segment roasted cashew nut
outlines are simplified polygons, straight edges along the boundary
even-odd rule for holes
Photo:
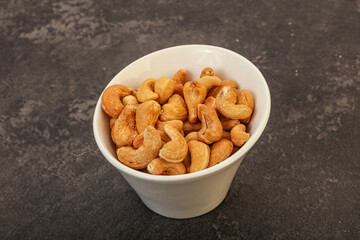
[[[152,126],[154,127],[157,121],[161,111],[161,107],[159,103],[153,100],[149,100],[149,101],[144,102],[138,106],[136,113],[136,125],[138,133],[142,133],[148,126]]]
[[[175,83],[174,80],[168,78],[163,76],[164,77],[159,78],[155,83],[154,90],[154,92],[158,94],[159,98],[156,100],[161,104],[162,104],[166,103],[169,98],[170,98],[174,91],[174,87]]]
[[[223,129],[220,121],[218,117],[215,109],[209,106],[203,104],[199,104],[198,107],[199,119],[200,119],[202,123],[202,127],[198,133],[197,134],[197,139],[204,142],[205,143],[210,144],[219,140],[222,138]]]
[[[139,133],[137,133],[135,121],[136,107],[135,105],[127,105],[123,110],[119,116],[115,121],[113,126],[111,129],[111,135],[113,142],[117,145],[115,146],[120,147],[128,145],[132,145],[133,141],[137,135]]]
[[[185,70],[181,69],[179,70],[178,70],[172,78],[175,82],[177,84],[185,85],[183,84],[185,84],[187,75]]]
[[[129,95],[130,94],[130,90],[125,86],[121,85],[112,85],[105,89],[102,95],[102,99],[101,104],[102,108],[106,114],[113,118],[117,118],[121,112],[123,110],[124,106],[121,101],[122,98]]]
[[[240,123],[241,122],[237,119],[229,119],[222,116],[220,116],[220,118],[219,118],[221,123],[224,130],[230,130],[236,125]]]
[[[224,86],[229,86],[235,89],[237,89],[237,83],[235,81],[231,80],[222,80],[220,86],[215,87],[211,89],[208,93],[208,98],[209,96],[216,97],[217,95],[221,90]]]
[[[204,104],[213,108],[216,109],[216,98],[215,98],[211,96],[209,97],[207,97],[204,102],[203,104]]]
[[[137,105],[139,103],[136,97],[132,95],[127,95],[129,96],[124,97],[122,100],[123,105],[125,106],[131,104]]]
[[[208,166],[209,167],[213,166],[223,161],[228,158],[231,154],[233,150],[233,143],[229,140],[225,139],[221,139],[220,141],[214,143],[211,148],[210,153],[210,158]]]
[[[205,86],[207,91],[208,92],[211,88],[215,87],[220,86],[221,82],[220,78],[219,78],[216,76],[204,76],[198,80],[198,82]]]
[[[212,68],[208,67],[207,67],[203,69],[200,75],[200,79],[201,78],[204,76],[214,76],[214,70]]]
[[[187,116],[187,108],[184,100],[180,95],[176,94],[173,94],[169,99],[167,103],[162,106],[162,110],[159,118],[160,118],[161,121],[179,120],[183,121],[186,120]]]
[[[231,138],[231,140],[234,144],[235,145],[239,147],[243,146],[248,140],[250,136],[249,133],[246,132],[246,128],[245,125],[241,124],[237,124],[239,125],[234,126],[230,132]]]
[[[157,80],[153,78],[152,78],[145,80],[140,86],[136,94],[136,96],[139,102],[145,102],[149,100],[155,100],[159,98],[159,95],[156,93],[154,91],[155,84]]]
[[[169,162],[175,163],[180,162],[184,159],[188,152],[188,146],[186,141],[183,135],[175,128],[169,124],[165,124],[164,129],[166,133],[170,138],[171,140],[165,144],[162,148],[159,153],[159,156],[163,159]]]
[[[145,130],[144,135],[144,139],[143,144],[140,148],[136,149],[132,147],[127,146],[118,148],[116,152],[120,162],[134,169],[139,169],[146,168],[149,163],[158,156],[159,151],[161,147],[161,139],[160,135],[156,129],[152,126],[148,126]]]
[[[202,142],[195,140],[193,140],[188,143],[189,150],[191,157],[191,164],[189,170],[190,173],[196,172],[204,169],[207,168],[209,162],[210,156],[210,147],[206,144]]]
[[[183,122],[179,120],[162,121],[158,120],[156,123],[155,127],[159,132],[161,137],[164,142],[167,142],[171,140],[167,134],[165,132],[164,127],[167,123],[168,124],[172,126],[178,130],[182,135],[184,135],[183,128]]]
[[[175,175],[184,174],[186,173],[186,169],[183,163],[182,162],[176,163],[171,163],[164,160],[160,158],[156,158],[153,160],[147,165],[147,169],[150,174],[159,175]]]
[[[236,90],[237,98],[237,104],[240,104],[247,105],[253,112],[254,108],[254,102],[252,94],[247,90],[243,89],[241,90]],[[250,117],[246,118],[241,120],[242,123],[249,123],[251,115]]]
[[[191,81],[186,83],[185,83],[183,91],[184,91],[184,96],[186,105],[187,105],[189,116],[188,116],[190,124],[191,123],[193,123],[197,122],[198,117],[197,112],[197,105],[202,103],[205,100],[206,96],[206,87],[204,86],[200,83],[196,81]]]
[[[247,118],[251,115],[252,111],[247,105],[241,105],[243,104],[237,105],[235,104],[237,99],[236,93],[235,89],[229,86],[224,86],[216,97],[216,106],[218,111],[225,117],[232,119],[243,119]]]
[[[198,140],[197,133],[198,132],[192,132],[188,133],[185,137],[185,140],[188,142],[192,140]]]

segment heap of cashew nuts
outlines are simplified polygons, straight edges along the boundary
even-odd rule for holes
[[[128,167],[152,174],[161,175],[175,175],[196,172],[215,165],[223,161],[233,154],[249,139],[249,135],[246,131],[246,126],[249,122],[254,108],[253,96],[248,90],[238,89],[237,82],[230,80],[222,80],[216,76],[212,68],[204,68],[198,81],[186,81],[186,72],[181,69],[170,79],[162,76],[158,79],[151,78],[144,81],[138,89],[131,88],[121,85],[114,85],[107,88],[102,95],[102,108],[110,117],[111,137],[116,146],[116,153],[119,161]]]

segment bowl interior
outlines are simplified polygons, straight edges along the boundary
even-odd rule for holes
[[[198,80],[202,69],[206,67],[210,67],[214,69],[216,75],[222,79],[230,79],[237,82],[239,88],[248,90],[254,95],[255,107],[254,112],[250,123],[248,127],[250,134],[250,139],[238,152],[231,157],[233,159],[243,156],[252,146],[257,140],[261,134],[267,122],[270,111],[270,93],[266,82],[259,70],[250,62],[239,54],[223,48],[205,45],[185,45],[165,49],[149,54],[137,60],[129,65],[121,71],[109,82],[108,86],[116,84],[121,84],[130,87],[134,87],[138,88],[143,81],[149,78],[157,78],[164,76],[170,78],[180,69],[186,70],[187,74],[187,80]],[[121,170],[130,169],[117,161],[115,150],[110,136],[109,119],[101,108],[100,97],[94,113],[94,135],[99,148],[104,155],[113,165]],[[222,166],[214,166],[214,170]],[[192,174],[185,174],[188,176]]]

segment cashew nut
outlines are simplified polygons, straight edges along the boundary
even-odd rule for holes
[[[202,142],[195,140],[191,140],[188,144],[189,151],[191,156],[191,164],[189,170],[190,173],[196,172],[204,169],[207,168],[209,162],[210,156],[210,147],[206,144]]]
[[[102,99],[101,104],[102,108],[106,114],[113,118],[117,118],[123,109],[124,107],[121,101],[122,98],[129,95],[130,94],[130,90],[125,86],[121,85],[112,85],[105,89],[105,90],[102,95]]]
[[[210,144],[221,139],[223,130],[221,123],[218,117],[215,109],[209,106],[203,104],[199,104],[198,107],[198,112],[200,117],[199,117],[202,123],[202,127],[198,133],[197,134],[197,139],[204,142],[205,143]]]
[[[240,123],[238,119],[229,119],[222,116],[219,117],[221,118],[219,118],[224,130],[230,130],[236,125]]]
[[[216,99],[214,97],[210,96],[211,97],[207,97],[204,102],[203,104],[204,104],[213,108],[216,109]]]
[[[221,82],[220,78],[219,78],[216,76],[204,76],[198,80],[198,82],[205,86],[207,91],[208,92],[211,88],[215,87],[220,86]]]
[[[247,90],[243,90],[245,89],[241,90],[236,90],[237,98],[237,104],[241,104],[246,105],[253,111],[254,107],[254,102],[252,94]],[[249,123],[250,122],[250,118],[252,116],[249,116],[249,117],[241,120],[241,122],[245,123]]]
[[[127,95],[129,96],[124,97],[122,100],[123,105],[125,106],[130,104],[134,104],[135,105],[139,103],[136,97],[132,95]]]
[[[200,75],[200,79],[201,78],[204,76],[214,76],[214,70],[212,68],[208,67],[207,67],[203,69]]]
[[[248,140],[250,136],[249,133],[246,132],[246,128],[245,125],[241,124],[237,124],[239,125],[234,126],[230,132],[231,137],[231,141],[237,146],[240,147],[245,144]]]
[[[237,83],[235,81],[231,80],[222,80],[220,86],[215,87],[211,89],[208,93],[208,96],[211,96],[216,97],[217,95],[224,86],[229,86],[235,88],[233,89],[237,89]]]
[[[198,132],[192,132],[188,133],[185,137],[185,140],[188,142],[192,140],[198,140],[197,133]]]
[[[146,167],[152,160],[158,156],[159,151],[161,147],[161,139],[160,135],[156,129],[152,126],[148,126],[145,130],[144,134],[144,138],[143,145],[137,149],[127,146],[118,148],[116,152],[118,157],[119,161],[128,166],[134,169],[141,169]]]
[[[144,132],[143,132],[139,134],[134,138],[133,142],[133,146],[136,150],[137,149],[143,145],[144,137]]]
[[[211,148],[210,153],[210,158],[208,166],[209,167],[213,166],[223,161],[230,156],[233,150],[233,143],[229,140],[225,139],[221,139],[220,141],[214,143]]]
[[[130,96],[131,95],[136,97],[137,95],[138,89],[136,88],[129,88],[130,92]]]
[[[184,100],[180,95],[176,94],[173,94],[169,99],[167,103],[162,106],[162,110],[159,118],[161,121],[180,120],[182,121],[186,120],[187,116],[187,108]]]
[[[224,116],[231,119],[244,119],[250,116],[252,112],[252,110],[246,105],[236,105],[236,90],[233,88],[229,86],[224,86],[219,93],[216,98],[216,106],[218,111]]]
[[[164,142],[167,142],[171,140],[167,134],[165,132],[164,127],[167,123],[168,124],[172,126],[178,130],[182,135],[184,135],[183,128],[183,122],[179,120],[174,120],[162,122],[163,121],[158,120],[156,123],[155,127],[159,132],[161,137]]]
[[[138,134],[133,141],[133,146],[136,150],[137,149],[143,145],[144,137],[144,132],[143,132],[139,134]],[[166,143],[162,138],[162,142],[161,146],[162,146]],[[160,137],[161,136],[161,132],[159,130],[158,132],[160,133]]]
[[[184,88],[183,84],[177,83],[174,85],[174,94],[178,94],[182,97],[184,97],[183,88]]]
[[[197,111],[197,105],[202,103],[205,100],[206,96],[206,87],[204,86],[200,83],[196,81],[191,81],[186,83],[185,83],[183,91],[184,91],[184,96],[186,105],[187,105],[189,116],[188,115],[189,121],[190,123],[194,123],[196,122],[198,118]]]
[[[186,141],[183,135],[175,128],[169,124],[165,124],[164,129],[166,133],[170,138],[171,140],[165,144],[162,148],[159,153],[159,156],[163,159],[169,162],[175,163],[180,162],[183,160],[188,152],[188,146]]]
[[[178,70],[172,78],[175,82],[177,84],[179,84],[184,85],[186,80],[187,74],[185,70],[181,69],[179,70]]]
[[[168,78],[164,76],[160,78],[155,82],[154,90],[156,94],[157,93],[159,97],[157,100],[160,104],[164,104],[170,97],[173,93],[174,91],[174,87],[175,83],[174,80]]]
[[[164,160],[160,158],[156,158],[153,160],[147,165],[147,169],[150,174],[159,175],[175,175],[184,174],[186,173],[186,169],[183,163],[182,162],[176,163],[171,163]]]
[[[136,128],[135,120],[136,106],[134,105],[127,105],[120,114],[118,118],[116,119],[114,124],[112,128],[111,129],[111,136],[113,141],[116,145],[118,147],[129,145],[132,145],[134,139],[137,135],[138,134]]]
[[[159,95],[158,94],[154,92],[154,89],[155,83],[157,80],[153,78],[151,78],[146,80],[140,85],[140,86],[137,92],[136,96],[139,102],[144,102],[150,100],[154,100],[158,99]]]
[[[145,129],[146,127],[150,126],[154,126],[157,121],[161,111],[161,107],[159,103],[153,100],[149,100],[149,101],[144,102],[138,106],[136,113],[136,125],[138,133],[142,133]]]

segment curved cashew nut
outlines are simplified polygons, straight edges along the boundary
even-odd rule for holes
[[[137,135],[139,133],[137,133],[135,121],[136,107],[135,105],[127,105],[120,114],[118,118],[116,119],[112,128],[111,129],[111,136],[113,141],[116,145],[118,147],[129,145],[132,145],[133,141]]]
[[[144,102],[138,106],[136,113],[136,125],[138,133],[142,133],[145,129],[145,128],[149,126],[153,126],[154,127],[157,121],[161,111],[161,107],[159,103],[153,100],[149,100],[149,101]]]
[[[164,76],[156,80],[154,88],[155,93],[157,93],[159,97],[157,100],[160,104],[164,104],[170,97],[173,93],[174,91],[174,87],[175,83],[174,80],[168,78]]]
[[[204,76],[214,76],[214,70],[212,68],[208,67],[207,67],[203,69],[200,75],[200,79],[201,78]]]
[[[204,104],[213,108],[216,110],[216,98],[215,98],[211,96],[210,96],[206,98],[203,104]]]
[[[131,104],[137,105],[139,103],[136,97],[132,95],[127,95],[129,96],[124,97],[122,100],[123,105],[125,106]]]
[[[192,132],[188,133],[185,137],[185,140],[188,142],[192,140],[198,140],[197,133],[198,132]]]
[[[223,161],[230,156],[233,150],[233,143],[229,140],[225,139],[221,139],[220,141],[214,143],[211,148],[210,153],[210,158],[208,166],[209,167],[213,166]]]
[[[179,69],[172,78],[175,82],[177,84],[179,84],[184,85],[186,80],[187,74],[185,70],[181,69]]]
[[[158,94],[154,92],[154,89],[155,83],[157,80],[153,78],[151,78],[146,80],[140,85],[140,86],[136,94],[136,96],[139,102],[145,102],[149,100],[154,100],[158,99],[159,95]]]
[[[222,80],[220,86],[215,87],[211,89],[208,93],[208,97],[211,96],[212,96],[216,98],[217,95],[221,90],[224,86],[229,86],[235,89],[237,89],[237,83],[235,81],[231,80],[227,80],[229,79],[225,80]]]
[[[166,133],[171,139],[171,141],[167,142],[162,148],[159,153],[159,156],[163,159],[169,162],[175,163],[180,162],[183,160],[188,152],[188,146],[186,141],[184,137],[177,129],[172,126],[168,124],[165,124],[164,129]]]
[[[173,94],[169,99],[167,103],[162,106],[162,111],[159,117],[161,121],[179,120],[183,121],[186,120],[187,116],[187,108],[184,100],[180,95],[176,94]]]
[[[196,81],[193,81],[185,83],[183,91],[184,91],[184,96],[186,105],[187,105],[189,116],[189,121],[190,123],[194,123],[196,122],[198,118],[197,110],[197,105],[202,103],[205,100],[206,96],[206,87],[204,86],[200,83]]]
[[[221,82],[221,79],[216,76],[204,76],[198,80],[198,82],[205,86],[207,91],[208,92],[211,88],[215,87],[220,86]]]
[[[160,135],[156,129],[152,126],[148,126],[145,130],[144,135],[144,139],[143,144],[140,148],[136,149],[132,147],[127,146],[118,148],[116,152],[119,160],[121,162],[125,165],[130,167],[134,169],[141,169],[146,167],[152,160],[158,156],[159,151],[161,147],[161,139]]]
[[[167,134],[165,132],[164,127],[167,123],[168,124],[172,126],[176,129],[183,135],[184,135],[183,128],[183,122],[179,120],[172,120],[163,122],[163,121],[158,120],[156,123],[155,127],[159,132],[161,137],[164,142],[167,142],[171,140]]]
[[[236,90],[237,98],[237,104],[241,104],[249,106],[252,111],[253,111],[254,107],[254,102],[252,94],[247,90],[243,90],[245,89],[241,90]],[[249,123],[250,122],[250,118],[252,116],[249,116],[249,117],[241,120],[241,122],[245,123]]]
[[[186,169],[183,163],[182,162],[176,163],[171,163],[164,160],[160,158],[156,158],[153,160],[147,165],[147,169],[150,174],[159,175],[175,175],[184,174],[186,173]]]
[[[219,118],[224,130],[230,130],[235,126],[241,122],[237,119],[229,119],[222,116],[219,117],[221,118]]]
[[[246,128],[245,125],[241,124],[237,124],[239,125],[234,126],[230,132],[231,138],[231,140],[236,146],[240,147],[245,144],[248,140],[250,136],[250,134],[246,132]]]
[[[189,150],[191,157],[191,164],[189,170],[190,173],[196,172],[204,169],[207,168],[209,162],[210,154],[210,147],[206,144],[202,142],[195,140],[191,140],[188,144]]]
[[[229,86],[224,86],[216,97],[216,106],[218,111],[224,116],[231,119],[243,119],[247,118],[251,115],[252,111],[247,105],[236,105],[236,90],[233,88]]]
[[[136,88],[129,88],[130,92],[130,96],[131,95],[136,97],[137,95],[138,89]]]
[[[221,139],[222,137],[223,129],[220,121],[218,117],[215,109],[206,105],[202,104],[198,104],[198,109],[199,117],[202,123],[202,127],[198,133],[197,132],[197,136],[198,140],[202,141],[205,143],[210,144]]]
[[[102,95],[102,99],[101,104],[102,108],[106,114],[113,118],[117,118],[123,109],[124,107],[121,101],[122,98],[129,95],[130,94],[130,90],[125,86],[121,85],[112,85],[105,89]]]

